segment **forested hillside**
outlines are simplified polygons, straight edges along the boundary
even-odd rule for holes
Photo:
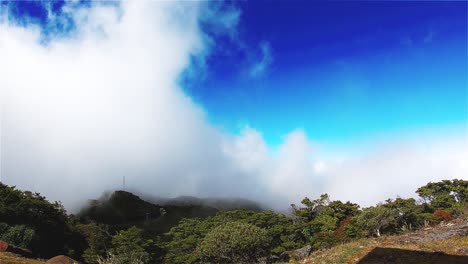
[[[305,256],[312,252],[370,237],[404,234],[457,218],[464,218],[468,213],[468,180],[445,180],[438,182],[431,182],[417,189],[420,199],[396,197],[370,207],[363,208],[349,201],[334,200],[326,193],[315,199],[305,198],[297,205],[291,205],[291,213],[287,215],[272,211],[254,211],[241,208],[225,210],[199,202],[167,203],[159,205],[148,202],[129,192],[117,191],[92,201],[77,215],[68,215],[59,202],[51,203],[39,194],[19,190],[12,186],[0,185],[0,239],[11,245],[30,250],[34,257],[47,259],[59,255],[66,255],[85,263],[232,263],[281,262],[287,261],[301,253]]]

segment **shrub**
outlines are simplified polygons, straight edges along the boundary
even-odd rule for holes
[[[202,261],[220,263],[254,263],[259,261],[259,259],[266,256],[270,240],[267,231],[263,229],[250,224],[238,222],[230,222],[215,228],[208,233],[197,249],[197,254]]]
[[[34,238],[35,234],[34,230],[24,225],[7,226],[7,224],[1,223],[0,232],[0,239],[8,243],[9,244],[24,248],[29,248],[31,243]]]
[[[452,219],[452,215],[446,211],[444,210],[438,209],[440,210],[436,210],[433,214],[431,220],[434,223],[439,223],[443,221],[448,221]]]
[[[152,240],[147,240],[143,238],[143,230],[142,230],[134,226],[126,230],[120,231],[118,234],[112,237],[112,247],[109,253],[113,254],[116,260],[123,261],[120,263],[149,263],[151,259],[147,249],[152,246],[153,242]]]

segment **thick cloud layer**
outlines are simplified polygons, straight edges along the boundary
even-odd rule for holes
[[[191,67],[193,58],[202,61],[216,42],[200,28],[200,21],[212,24],[216,34],[234,34],[240,11],[233,9],[224,10],[206,3],[192,3],[124,1],[121,6],[99,5],[89,8],[69,8],[76,26],[76,32],[67,37],[54,35],[46,44],[41,38],[41,29],[33,26],[17,26],[4,12],[0,21],[0,79],[2,111],[1,144],[1,175],[4,183],[39,192],[54,200],[61,200],[67,207],[72,208],[86,199],[98,196],[102,191],[121,187],[125,175],[128,188],[159,196],[193,195],[243,197],[266,203],[276,208],[286,207],[290,202],[299,202],[305,195],[313,197],[327,191],[337,198],[370,204],[398,194],[410,195],[414,189],[430,180],[467,177],[468,168],[465,162],[468,158],[466,137],[461,136],[435,137],[415,141],[399,141],[389,146],[377,146],[366,154],[343,156],[339,150],[327,155],[299,129],[285,136],[284,142],[275,151],[268,147],[259,131],[248,127],[238,135],[227,134],[208,122],[203,108],[196,104],[184,92],[178,81],[181,74]]]

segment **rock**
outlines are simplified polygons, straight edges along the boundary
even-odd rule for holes
[[[20,256],[26,257],[30,257],[32,256],[32,252],[30,250],[14,246],[15,245],[9,245],[9,244],[5,242],[0,240],[0,252],[8,252],[13,253]]]
[[[6,251],[9,252],[19,255],[23,257],[29,258],[32,257],[32,251],[31,251],[27,249],[22,248],[11,245],[9,245]]]
[[[461,248],[456,251],[459,253],[460,253],[468,255],[468,248]]]
[[[5,242],[1,240],[0,241],[0,252],[6,252],[8,248],[8,244]]]
[[[56,256],[50,259],[45,263],[49,264],[79,264],[79,262],[72,259],[68,257],[63,255],[58,255],[60,256]]]
[[[309,245],[302,248],[295,250],[289,251],[282,253],[280,259],[287,261],[291,259],[294,260],[300,260],[305,258],[309,256],[311,252],[312,248],[310,245]]]

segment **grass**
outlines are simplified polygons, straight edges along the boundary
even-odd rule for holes
[[[388,247],[394,247],[404,249],[417,250],[421,250],[431,252],[441,251],[442,252],[453,255],[463,255],[459,249],[468,248],[468,237],[457,236],[445,240],[433,241],[420,244],[415,244],[395,245],[391,245]]]
[[[419,250],[429,252],[443,252],[452,255],[464,255],[459,250],[464,248],[468,248],[468,237],[457,236],[447,239],[422,243],[403,244],[393,241],[391,237],[383,238],[363,239],[340,245],[334,247],[329,249],[315,252],[307,259],[299,263],[316,264],[357,263],[358,261],[376,247],[395,248],[413,250]]]
[[[9,253],[0,252],[0,264],[44,264],[45,262],[38,260],[34,259],[30,259],[21,257],[18,257],[13,254]]]

